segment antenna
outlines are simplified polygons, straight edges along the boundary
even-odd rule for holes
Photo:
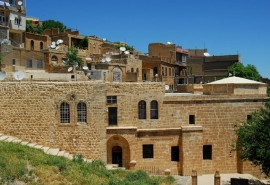
[[[24,77],[24,73],[21,71],[16,71],[13,75],[16,80],[21,81]]]
[[[71,72],[73,69],[73,67],[69,67],[68,70],[68,72]]]
[[[4,71],[0,71],[0,81],[4,80],[6,76],[6,72]]]

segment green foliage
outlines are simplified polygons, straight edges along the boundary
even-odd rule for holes
[[[78,57],[78,50],[73,46],[71,46],[66,54],[67,62],[65,63],[67,67],[68,66],[77,66],[77,64],[80,69],[83,65],[84,64],[81,58]]]
[[[240,126],[236,126],[236,133],[238,137],[236,144],[236,148],[239,152],[241,159],[251,161],[255,165],[261,167],[262,172],[269,176],[270,174],[270,117],[270,105],[268,101],[265,105],[265,107],[257,111],[252,114],[250,119],[245,122],[243,122]]]
[[[257,81],[261,81],[261,76],[254,65],[247,64],[249,65],[245,66],[241,63],[236,63],[234,64],[228,68],[227,75],[231,74],[236,76],[248,79]]]
[[[74,156],[72,160],[67,159],[63,157],[50,155],[45,154],[42,150],[35,149],[15,143],[3,142],[0,141],[0,184],[16,184],[20,181],[26,184],[37,185],[44,185],[49,183],[47,182],[54,182],[59,185],[70,184],[77,185],[82,184],[109,185],[156,185],[161,184],[166,185],[170,185],[171,179],[160,177],[149,177],[147,173],[141,170],[134,172],[119,169],[117,170],[107,170],[105,163],[99,160],[95,160],[90,163],[84,162],[84,157],[80,154]]]
[[[114,46],[116,47],[114,48],[119,49],[121,47],[125,47],[126,49],[127,50],[132,51],[135,49],[133,48],[135,47],[124,44],[119,44]]]
[[[39,24],[36,26],[33,25],[31,20],[26,20],[26,32],[28,32],[38,34],[42,34],[43,33],[43,29],[41,25]]]
[[[66,27],[64,24],[58,21],[52,20],[46,20],[42,22],[42,27],[43,31],[47,29],[58,28],[59,28],[60,33],[63,33],[65,31]]]
[[[88,47],[88,38],[86,37],[83,38],[85,39],[80,40],[78,47],[81,49],[87,49]]]
[[[38,34],[42,34],[46,29],[59,28],[59,32],[62,33],[63,33],[66,28],[66,26],[62,23],[58,21],[50,20],[46,20],[42,22],[42,23],[35,26],[33,25],[31,20],[27,20],[26,23],[26,32],[28,32]]]

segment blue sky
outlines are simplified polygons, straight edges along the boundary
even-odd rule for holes
[[[155,42],[167,43],[168,41],[187,49],[200,49],[207,48],[210,55],[228,55],[239,54],[244,65],[251,64],[255,66],[263,77],[270,78],[270,37],[270,0],[165,0],[138,0],[134,1],[122,0],[96,0],[76,1],[68,0],[62,1],[48,0],[44,1],[34,0],[28,0],[26,5],[27,11],[27,16],[39,18],[41,21],[51,19],[61,22],[68,27],[79,30],[80,34],[86,36],[95,35],[101,38],[105,38],[110,41],[122,41],[132,46],[137,50],[147,54],[148,50],[148,44]]]

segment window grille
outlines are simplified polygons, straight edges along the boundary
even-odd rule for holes
[[[78,102],[77,109],[77,122],[82,122],[86,123],[87,117],[87,111],[86,104],[82,102],[80,102],[79,104]]]
[[[70,123],[70,108],[69,104],[64,102],[64,103],[61,104],[60,109],[60,122],[63,123]]]

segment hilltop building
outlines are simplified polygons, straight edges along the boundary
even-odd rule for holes
[[[169,170],[171,174],[190,175],[194,168],[200,174],[213,173],[217,170],[223,173],[249,173],[261,178],[261,174],[258,169],[251,166],[249,162],[242,162],[237,154],[231,147],[236,138],[234,130],[234,125],[249,118],[252,112],[261,108],[268,99],[266,92],[266,84],[236,77],[230,77],[216,82],[216,78],[226,77],[226,68],[236,62],[240,62],[240,56],[205,56],[206,50],[187,50],[172,43],[149,43],[149,55],[144,55],[122,42],[112,42],[93,36],[81,36],[78,31],[69,29],[61,33],[56,29],[46,30],[42,35],[30,33],[25,33],[25,0],[20,3],[13,1],[0,1],[0,9],[4,15],[1,19],[6,21],[1,28],[1,50],[4,60],[1,67],[0,81],[0,132],[15,136],[25,141],[66,151],[75,154],[82,154],[88,159],[100,159],[109,164],[116,164],[127,169],[143,169],[156,174],[162,174]],[[78,69],[74,66],[66,66],[66,53],[71,46],[78,48],[78,56],[84,61],[83,69]],[[14,24],[8,28],[9,23]]]

